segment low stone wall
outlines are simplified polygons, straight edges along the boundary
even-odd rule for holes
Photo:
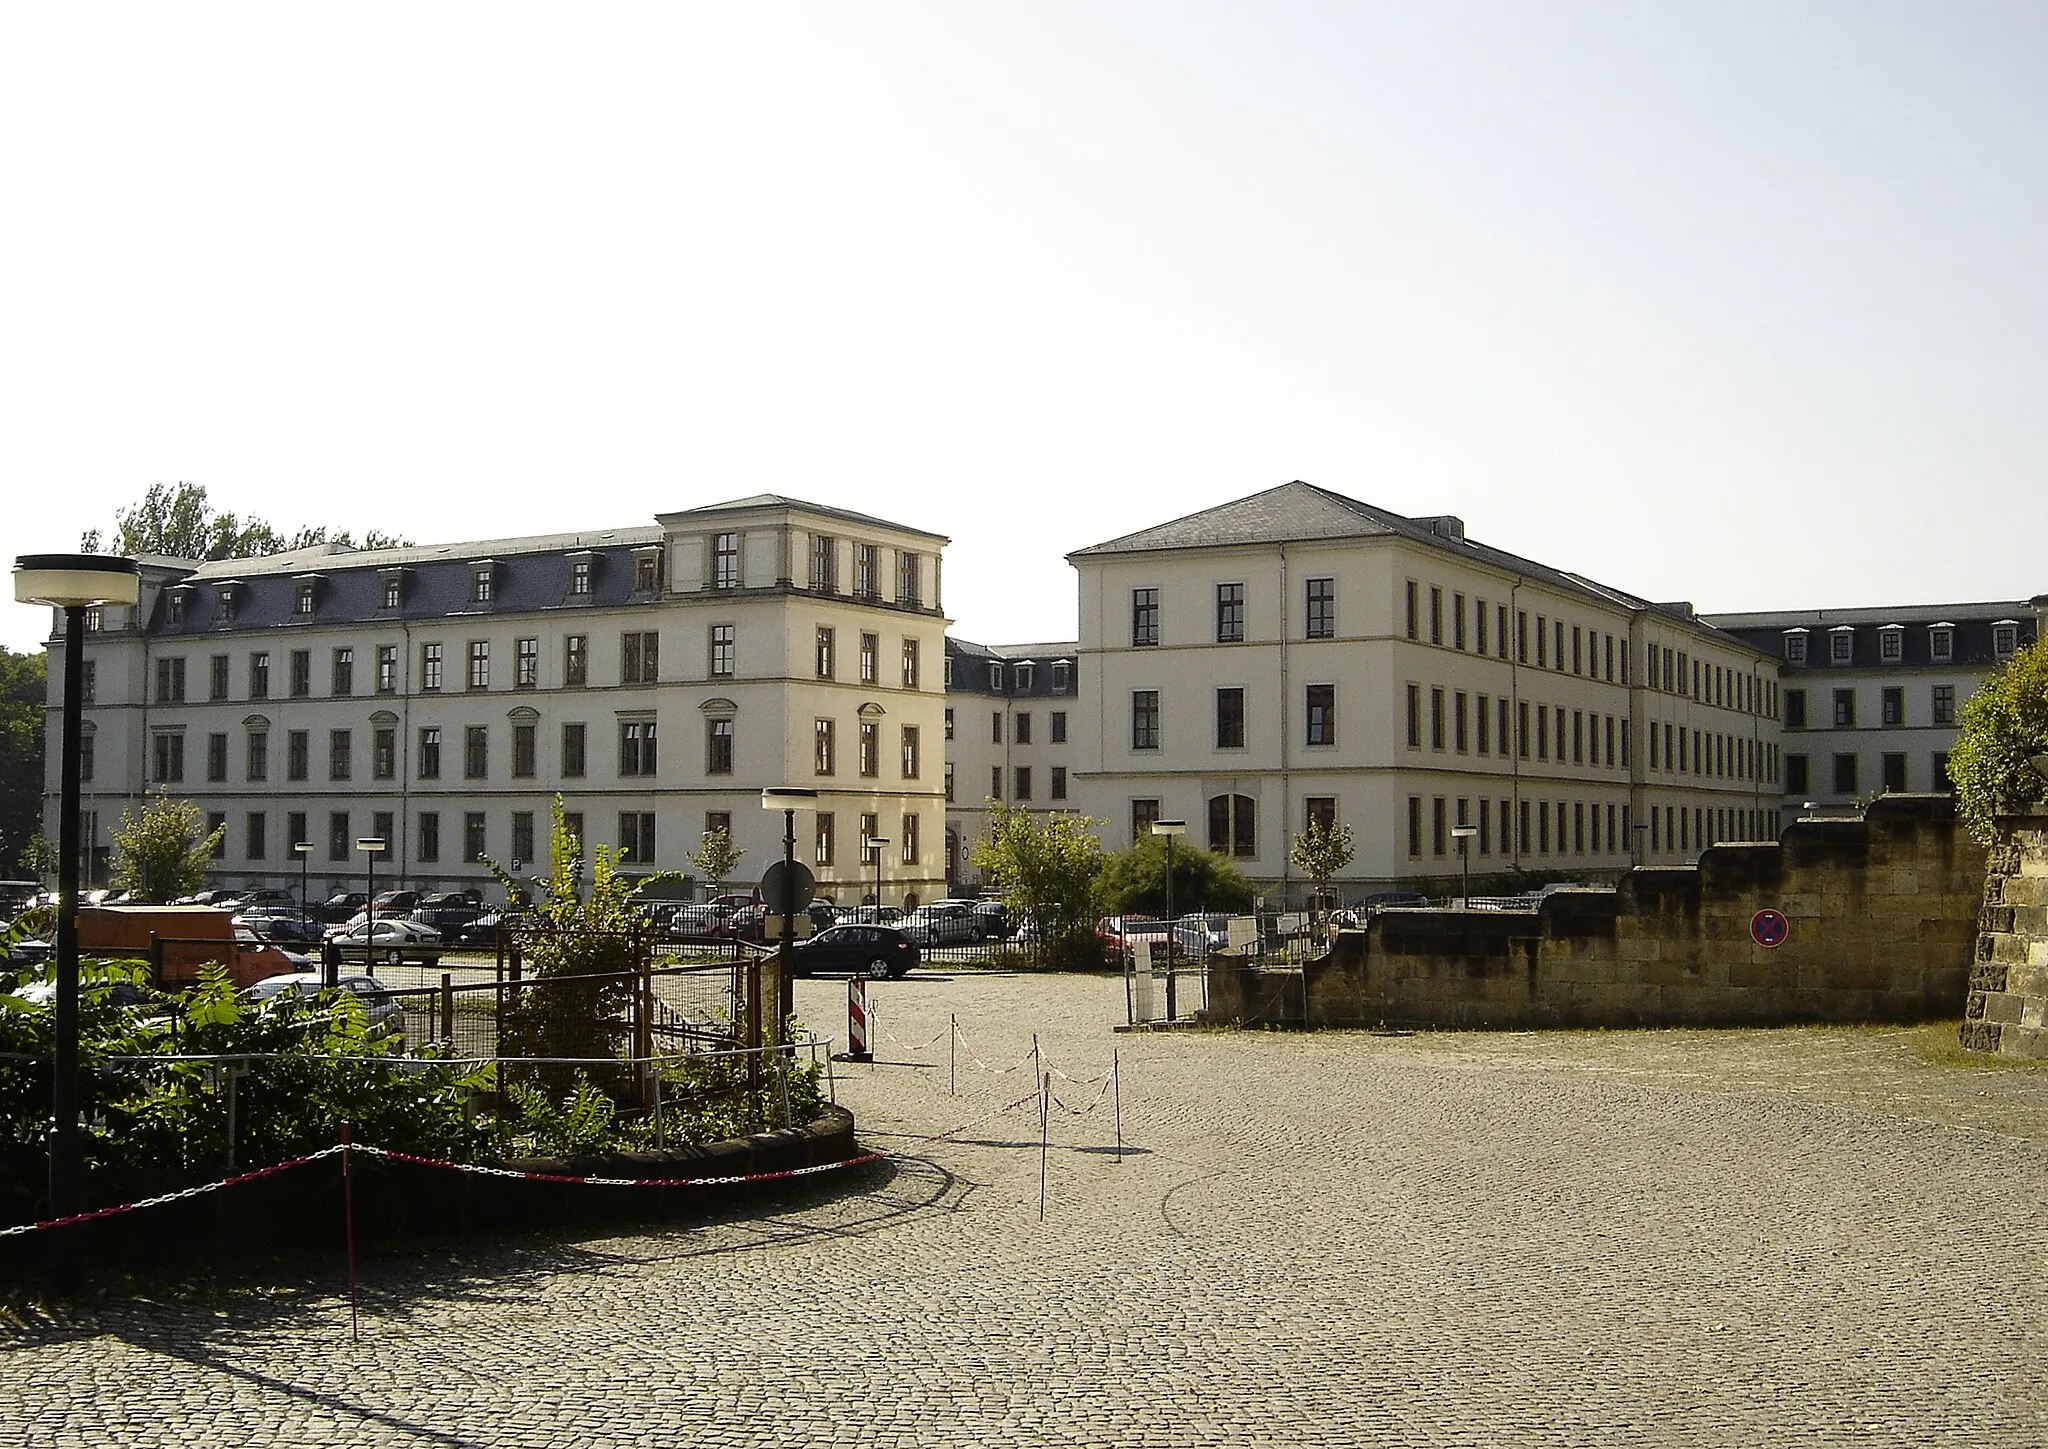
[[[1864,818],[1794,822],[1777,844],[1710,847],[1695,867],[1635,868],[1613,890],[1560,890],[1531,912],[1390,910],[1376,915],[1367,931],[1342,933],[1328,955],[1301,968],[1296,992],[1253,964],[1218,960],[1210,974],[1209,1020],[1250,1024],[1480,1028],[1672,1026],[1921,1020],[1955,1016],[1964,1000],[1984,881],[1984,853],[1955,826],[1951,797],[1888,795],[1873,803]],[[1783,945],[1765,948],[1751,938],[1751,920],[1763,909],[1779,911],[1790,927]]]
[[[1990,851],[1960,1041],[1968,1049],[2048,1060],[2048,814],[2001,818],[1997,823],[1997,842]]]

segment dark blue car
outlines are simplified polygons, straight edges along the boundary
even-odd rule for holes
[[[902,930],[887,926],[868,924],[834,925],[805,941],[796,942],[792,949],[794,971],[800,975],[839,971],[879,978],[899,978],[919,963],[918,949]]]

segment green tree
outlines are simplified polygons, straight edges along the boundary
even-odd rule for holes
[[[1104,856],[1094,829],[1102,823],[1077,814],[1058,812],[1040,816],[1023,807],[1008,807],[991,800],[991,833],[971,848],[970,859],[983,878],[998,887],[1010,912],[1030,925],[1047,959],[1055,964],[1078,964],[1094,955],[1093,927],[1096,916],[1096,885]]]
[[[45,660],[41,652],[18,654],[0,646],[0,877],[21,878],[36,870],[35,842],[39,840],[45,761]]]
[[[154,802],[145,804],[139,814],[125,808],[120,825],[113,833],[112,877],[115,885],[129,890],[143,903],[164,903],[200,890],[215,852],[225,837],[226,825],[205,834],[202,814],[191,800],[172,800],[162,785]]]
[[[1177,914],[1202,910],[1235,911],[1250,909],[1257,898],[1253,885],[1227,856],[1178,842],[1172,850],[1172,908]],[[1098,891],[1104,906],[1110,913],[1163,915],[1167,909],[1166,837],[1141,834],[1129,850],[1106,857]]]
[[[325,542],[356,547],[351,532],[306,526],[287,536],[264,520],[213,510],[203,485],[182,482],[173,487],[154,483],[135,506],[117,511],[112,551],[129,555],[149,554],[204,561],[260,556]],[[374,549],[405,546],[404,540],[373,529],[366,533],[362,548]],[[99,552],[103,538],[99,529],[85,533],[80,545],[84,552]]]
[[[1293,837],[1289,854],[1292,865],[1310,879],[1319,901],[1327,894],[1331,879],[1351,863],[1354,856],[1352,832],[1348,826],[1333,822],[1328,825],[1312,820],[1306,829]]]
[[[702,836],[699,847],[690,858],[691,862],[710,884],[712,895],[720,893],[726,880],[734,873],[744,852],[734,846],[727,831],[720,828],[707,831]]]
[[[1955,789],[1958,816],[1975,838],[1987,844],[1993,839],[1995,815],[2036,804],[2048,796],[2048,786],[2030,765],[2030,757],[2048,752],[2048,640],[2038,641],[2021,651],[1988,678],[1982,688],[1963,705],[1958,737],[1948,759],[1948,772]]]

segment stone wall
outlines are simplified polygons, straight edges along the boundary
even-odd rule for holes
[[[2048,1060],[2048,813],[1998,819],[1997,842],[1989,852],[1981,911],[1960,1038],[1965,1048]]]
[[[1282,973],[1220,958],[1211,968],[1209,1020],[1317,1025],[1514,1028],[1910,1021],[1955,1016],[1964,1000],[1985,877],[1983,852],[1955,826],[1951,797],[1890,795],[1873,802],[1865,817],[1794,822],[1778,844],[1714,846],[1692,867],[1637,868],[1614,889],[1560,890],[1529,912],[1392,910],[1378,914],[1366,931],[1342,933],[1328,955],[1301,968],[1298,993],[1277,987]],[[1790,934],[1774,949],[1751,939],[1751,918],[1767,907],[1785,915]]]

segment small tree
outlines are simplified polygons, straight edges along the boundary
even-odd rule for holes
[[[1980,690],[1963,705],[1958,737],[1948,759],[1948,772],[1955,789],[1958,816],[1979,842],[1992,842],[1994,816],[2041,802],[2048,788],[2029,763],[2030,757],[2048,751],[2048,641],[2036,641],[1991,675]]]
[[[210,863],[226,834],[225,824],[203,835],[204,820],[197,806],[189,800],[172,800],[161,785],[154,803],[146,804],[138,815],[124,808],[120,826],[113,832],[112,880],[143,903],[164,903],[199,890],[203,886]]]
[[[1103,856],[1094,828],[1102,823],[1077,814],[1056,812],[1040,816],[1027,809],[990,801],[991,827],[989,836],[973,845],[969,858],[984,878],[999,888],[1009,909],[1032,927],[1045,959],[1056,964],[1079,964],[1092,953],[1096,902],[1095,887]]]
[[[1202,910],[1236,911],[1251,909],[1257,895],[1253,885],[1225,854],[1178,843],[1172,850],[1171,908],[1179,912]],[[1165,837],[1149,834],[1140,835],[1128,851],[1106,857],[1099,892],[1104,907],[1112,913],[1148,913],[1162,916],[1168,907]]]
[[[1307,828],[1295,835],[1290,847],[1290,863],[1311,880],[1319,903],[1328,892],[1331,879],[1354,859],[1353,837],[1349,826],[1332,822],[1327,825],[1312,819]]]
[[[744,852],[733,845],[729,834],[723,827],[704,832],[698,848],[690,858],[691,862],[710,884],[711,892],[714,896],[722,892],[724,883],[736,870]]]

